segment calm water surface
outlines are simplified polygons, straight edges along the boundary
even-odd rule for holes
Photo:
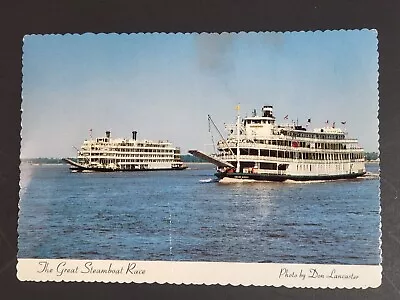
[[[49,165],[37,166],[21,164],[21,181],[19,227],[19,258],[117,259],[195,261],[357,264],[380,264],[380,225],[379,179],[363,179],[329,182],[299,183],[256,183],[224,184],[213,182],[203,182],[213,177],[213,166],[206,164],[192,164],[190,170],[179,171],[98,173],[70,173],[67,165]],[[379,165],[368,165],[368,170],[377,174]]]

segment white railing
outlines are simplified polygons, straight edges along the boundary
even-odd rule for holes
[[[318,160],[314,159],[314,160],[310,159],[292,158],[274,157],[266,156],[244,155],[240,155],[239,158],[240,161],[247,161],[245,160],[264,162],[297,162],[322,163],[328,163],[351,162],[362,162],[364,161],[363,157],[362,159],[350,159],[332,160],[334,159],[328,160]],[[223,160],[235,161],[237,160],[237,156],[235,155],[213,155],[213,157]]]
[[[342,144],[346,144],[347,149],[328,149],[320,148],[296,147],[290,146],[274,145],[266,143],[254,142],[244,142],[242,141],[238,143],[241,148],[250,148],[279,150],[284,149],[288,150],[303,149],[323,150],[346,151],[363,151],[365,150],[354,143],[346,143],[346,141],[350,142],[350,140],[323,140],[307,139],[309,140],[303,139],[278,139],[276,140],[291,142],[295,141],[299,143],[300,142],[314,143],[315,144],[320,143],[331,142],[336,144],[340,143]],[[228,147],[233,148],[237,146],[236,141],[228,140],[226,143],[222,142],[217,142],[217,147],[220,149],[225,149]],[[350,147],[350,145],[354,145],[358,147]],[[354,142],[358,141],[355,138],[353,141]]]
[[[327,153],[329,150],[329,153],[353,153],[364,152],[364,148],[358,148],[336,149],[331,149],[315,148],[301,147],[285,146],[268,144],[252,143],[240,143],[240,148],[243,149],[249,148],[247,149],[264,150],[272,150],[291,151],[298,152],[321,153]],[[226,144],[218,145],[218,150],[227,149]],[[236,148],[236,143],[227,144],[231,148]]]

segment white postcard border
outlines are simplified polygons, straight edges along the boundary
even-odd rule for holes
[[[382,274],[382,265],[346,265],[263,263],[197,262],[157,261],[113,260],[81,260],[59,259],[35,259],[19,258],[17,266],[17,276],[19,280],[41,282],[46,281],[63,282],[105,282],[132,283],[205,284],[256,286],[276,286],[311,288],[375,288],[381,286]]]

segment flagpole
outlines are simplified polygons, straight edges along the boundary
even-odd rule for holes
[[[307,121],[307,123],[306,126],[308,130],[311,126],[311,118],[308,118]]]
[[[89,145],[90,149],[89,154],[89,164],[91,164],[91,154],[92,150],[91,152],[92,144],[92,139],[93,141],[92,133],[92,129],[89,130],[90,134],[90,141]]]
[[[347,134],[347,130],[346,125],[347,121],[345,121],[341,123],[344,125],[344,130],[345,134]]]
[[[236,172],[239,173],[240,171],[240,160],[239,162],[240,149],[239,144],[240,130],[239,125],[240,127],[240,112],[239,114],[240,108],[240,103],[236,106],[237,114],[236,128],[237,130],[237,152],[236,157],[237,155],[237,161]]]

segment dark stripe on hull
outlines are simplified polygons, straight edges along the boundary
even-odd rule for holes
[[[70,170],[72,171],[81,172],[85,171],[102,172],[113,172],[118,170],[107,169],[99,168],[83,168],[71,167]]]
[[[215,176],[221,179],[225,177],[239,179],[250,179],[254,180],[275,181],[279,181],[281,182],[287,180],[302,181],[325,180],[353,179],[364,175],[365,172],[361,173],[344,174],[336,175],[323,175],[303,176],[297,175],[299,176],[289,175],[273,175],[269,174],[267,175],[263,174],[241,173],[215,173]]]
[[[84,171],[103,172],[132,172],[151,171],[160,171],[183,170],[187,169],[187,167],[177,168],[171,168],[151,169],[118,169],[112,170],[114,169],[98,168],[79,168],[71,167],[70,170],[73,171],[81,172]]]

